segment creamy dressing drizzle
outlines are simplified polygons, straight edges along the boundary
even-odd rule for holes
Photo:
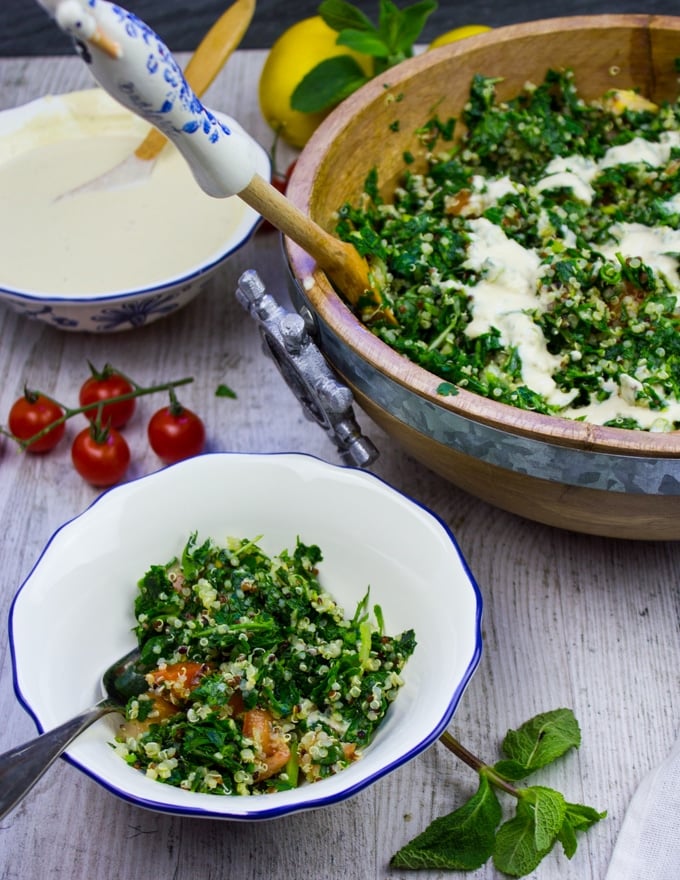
[[[472,320],[465,331],[472,339],[497,327],[504,345],[516,348],[522,362],[522,380],[529,388],[543,396],[550,405],[568,406],[578,392],[563,393],[551,377],[562,364],[562,359],[549,353],[542,333],[529,316],[533,312],[543,312],[550,304],[537,293],[542,271],[538,255],[506,237],[502,229],[483,217],[468,220],[470,239],[465,266],[485,274],[477,284],[464,287],[471,301]],[[570,188],[576,197],[589,204],[593,195],[592,181],[602,169],[620,164],[644,162],[653,168],[668,163],[672,147],[680,145],[680,131],[663,133],[658,144],[637,137],[625,145],[611,148],[599,162],[580,156],[558,157],[546,165],[546,175],[532,190],[537,193],[558,187]],[[613,243],[599,249],[604,259],[615,260],[617,253],[627,257],[637,257],[665,277],[673,289],[680,293],[680,275],[675,254],[680,253],[680,231],[666,226],[653,228],[637,224],[620,224],[612,229]],[[670,422],[680,420],[680,403],[669,403],[662,412],[635,403],[635,393],[641,383],[633,377],[625,377],[620,388],[613,383],[603,388],[611,394],[606,400],[563,411],[564,416],[600,424],[619,418],[634,418],[644,429],[666,431]],[[480,201],[473,206],[485,210],[514,188],[508,177],[489,182],[472,196]],[[669,214],[678,209],[680,195],[668,201]],[[565,229],[565,242],[573,244],[573,233]],[[481,185],[472,181],[476,191]]]
[[[561,365],[561,358],[548,353],[542,333],[528,313],[536,309],[538,301],[536,291],[540,274],[540,260],[536,253],[523,247],[506,236],[502,229],[485,218],[470,220],[471,238],[467,253],[466,267],[485,273],[485,277],[473,286],[464,288],[473,301],[472,318],[465,331],[472,339],[495,327],[499,330],[503,344],[517,349],[522,362],[522,376],[525,383],[552,403],[563,406],[572,401],[576,392],[565,394],[558,389],[551,375]]]

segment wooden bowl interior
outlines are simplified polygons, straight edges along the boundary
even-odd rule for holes
[[[334,225],[333,212],[346,200],[356,200],[370,169],[377,166],[382,190],[390,192],[404,169],[403,155],[406,150],[422,160],[423,150],[416,131],[436,114],[441,120],[460,116],[475,74],[499,78],[496,91],[500,101],[513,96],[528,82],[541,83],[548,69],[573,68],[578,91],[587,99],[598,98],[611,88],[637,88],[654,101],[675,99],[679,87],[674,64],[680,40],[680,19],[612,15],[606,16],[566,18],[504,28],[429,52],[409,63],[398,76],[391,70],[365,88],[360,98],[345,101],[319,139],[312,142],[305,153],[316,164],[309,206],[313,217],[330,231]]]

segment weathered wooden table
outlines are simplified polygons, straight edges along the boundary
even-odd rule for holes
[[[553,530],[496,510],[447,484],[393,446],[384,434],[359,412],[363,428],[382,452],[372,470],[435,511],[451,526],[485,597],[483,658],[450,728],[475,754],[494,762],[501,736],[536,713],[561,706],[573,707],[583,731],[583,746],[542,775],[541,781],[610,814],[581,841],[572,862],[558,848],[533,875],[544,880],[602,880],[629,799],[643,775],[666,755],[678,733],[680,648],[678,636],[680,548],[677,544],[620,542]],[[254,825],[180,818],[145,811],[116,799],[64,761],[58,762],[18,808],[0,824],[0,878],[106,880],[206,880],[210,878],[287,880],[297,877],[351,880],[407,876],[388,867],[390,856],[438,816],[450,811],[476,788],[475,775],[439,745],[341,806]],[[90,361],[101,365],[108,360],[144,383],[190,375],[196,380],[181,396],[206,419],[210,450],[261,451],[301,450],[337,462],[336,449],[320,428],[308,421],[271,361],[262,352],[257,328],[234,299],[235,282],[246,268],[256,268],[274,294],[285,296],[285,272],[278,235],[259,233],[229,262],[208,293],[184,310],[147,327],[111,335],[70,334],[19,317],[0,307],[0,422],[5,424],[10,406],[26,383],[73,403]],[[14,696],[6,621],[11,599],[53,531],[88,505],[97,494],[72,471],[68,442],[46,457],[22,455],[7,441],[0,445],[0,604],[4,632],[0,632],[0,752],[34,735],[35,727]],[[0,60],[0,107],[12,106],[49,92],[63,92],[90,85],[86,69],[76,57]],[[232,114],[268,148],[272,138],[257,109],[257,79],[265,53],[246,50],[235,55],[205,98],[209,105]],[[143,397],[127,433],[134,454],[130,478],[159,467],[144,438],[146,419],[161,401]],[[235,400],[214,397],[222,381],[238,393]],[[473,876],[487,878],[499,876],[490,865]],[[424,880],[444,875],[424,872]]]

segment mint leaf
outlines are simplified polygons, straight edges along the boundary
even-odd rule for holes
[[[220,397],[227,397],[232,399],[236,399],[237,395],[235,391],[228,386],[224,384],[220,384],[217,388],[215,392],[215,396]]]
[[[393,10],[390,16],[384,15],[388,23],[388,32],[381,31],[391,49],[392,54],[402,53],[406,56],[411,56],[413,45],[420,35],[429,16],[437,7],[435,0],[421,0],[399,12],[393,4],[389,3]]]
[[[599,821],[607,816],[607,811],[600,812],[589,806],[566,802],[566,817],[575,829],[581,831],[586,831]]]
[[[516,730],[508,730],[501,748],[510,759],[523,766],[527,774],[545,766],[563,755],[571,748],[578,748],[581,741],[580,728],[572,710],[562,708],[535,716]],[[502,775],[502,770],[495,768]]]
[[[373,76],[412,55],[413,44],[418,37],[428,16],[437,6],[436,0],[421,0],[401,11],[391,0],[380,0],[378,27],[356,6],[344,0],[323,0],[318,8],[318,13],[329,27],[338,32],[337,44],[373,58]],[[348,56],[339,56],[322,62],[309,71],[293,92],[290,103],[292,109],[300,112],[313,113],[331,109],[367,82],[371,77],[365,74],[355,59]]]
[[[323,111],[336,105],[362,85],[369,79],[354,58],[347,55],[341,55],[324,60],[306,74],[291,95],[291,107],[295,110],[309,113]]]
[[[493,788],[485,776],[481,775],[478,790],[468,801],[455,811],[432,822],[428,828],[395,854],[390,861],[390,866],[408,869],[473,870],[480,867],[491,857],[494,847],[496,829],[501,819],[501,807]]]
[[[350,29],[346,29],[340,32],[337,40],[337,44],[346,46],[362,54],[374,56],[380,58],[386,58],[390,53],[390,49],[376,31],[365,31]]]
[[[533,871],[552,848],[554,840],[547,846],[537,847],[537,827],[536,816],[533,806],[523,799],[519,799],[515,817],[501,825],[497,833],[493,857],[493,863],[498,870],[510,876],[522,877]],[[544,835],[540,835],[540,839],[544,841]]]
[[[556,838],[563,824],[566,814],[566,802],[562,794],[550,788],[539,786],[533,786],[520,792],[520,797],[533,805],[535,822],[535,844],[538,851],[549,850],[554,844]]]
[[[324,0],[318,8],[318,12],[328,26],[339,32],[347,28],[361,30],[375,30],[372,22],[359,8],[344,0]]]
[[[510,760],[500,760],[493,765],[493,770],[506,780],[515,782],[523,780],[530,774],[523,762]]]
[[[573,826],[568,819],[565,819],[558,835],[558,839],[562,846],[564,852],[567,858],[571,860],[577,849],[577,840],[575,830]]]
[[[479,788],[473,797],[456,811],[436,820],[423,832],[392,857],[391,866],[405,869],[475,870],[491,857],[496,868],[508,876],[523,877],[532,873],[559,840],[568,859],[577,851],[577,832],[586,831],[607,815],[591,807],[567,802],[561,793],[545,786],[516,787],[497,771],[503,765],[509,774],[525,775],[561,756],[569,749],[580,745],[580,730],[571,710],[560,709],[536,716],[515,731],[508,731],[504,746],[510,758],[493,766],[483,762],[470,752],[446,730],[440,737],[441,743],[479,775]],[[516,815],[500,825],[502,814],[496,789],[516,799]]]
[[[606,817],[606,812],[598,812],[594,808],[579,804],[566,803],[566,813],[564,821],[557,837],[561,844],[567,858],[571,859],[576,851],[577,847],[576,831],[585,832],[597,822]]]

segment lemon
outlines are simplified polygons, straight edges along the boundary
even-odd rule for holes
[[[429,50],[449,43],[457,41],[492,30],[487,25],[466,25],[451,30],[442,34],[434,39],[428,46]]]
[[[301,20],[288,28],[274,43],[265,61],[259,81],[259,101],[262,114],[269,125],[290,145],[301,149],[329,111],[314,113],[302,113],[291,108],[290,101],[292,93],[307,73],[323,60],[339,55],[346,54],[355,58],[367,75],[371,73],[371,58],[336,44],[338,33],[327,25],[319,15]]]

